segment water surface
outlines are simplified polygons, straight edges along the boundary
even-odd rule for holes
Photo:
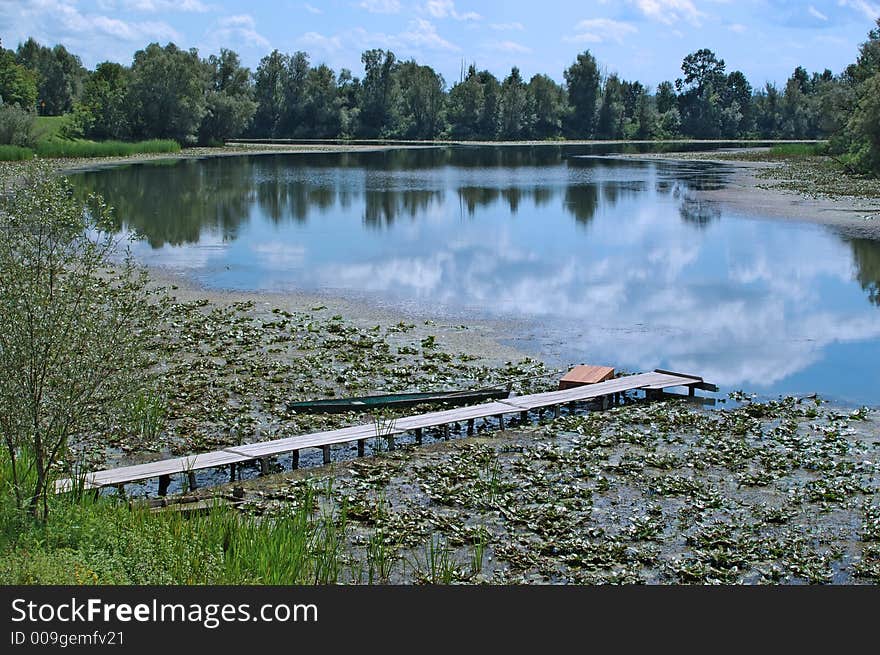
[[[248,156],[147,163],[72,175],[75,185],[102,193],[117,210],[123,230],[137,230],[146,237],[134,250],[144,263],[174,269],[211,288],[269,291],[300,290],[327,292],[453,320],[503,320],[509,342],[554,364],[602,363],[633,371],[661,368],[698,373],[730,390],[740,388],[766,395],[815,392],[843,402],[877,404],[880,381],[880,242],[849,239],[821,225],[774,221],[700,200],[697,191],[726,185],[731,173],[729,166],[666,161],[646,162],[590,157],[589,147],[461,147],[377,152]]]

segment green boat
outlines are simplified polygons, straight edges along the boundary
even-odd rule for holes
[[[288,410],[306,413],[337,413],[385,408],[404,408],[422,404],[443,404],[449,406],[459,406],[507,397],[510,391],[502,389],[486,389],[445,392],[399,393],[345,398],[302,401],[288,403]]]

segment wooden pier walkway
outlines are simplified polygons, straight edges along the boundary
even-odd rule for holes
[[[687,387],[691,396],[695,389],[718,391],[714,385],[706,383],[699,377],[659,370],[653,372],[621,377],[603,382],[561,390],[514,397],[466,407],[444,410],[389,420],[387,424],[372,423],[269,441],[230,447],[216,451],[87,473],[81,478],[81,488],[90,489],[120,485],[152,478],[160,478],[160,489],[167,486],[170,476],[181,474],[191,475],[198,470],[239,464],[291,452],[296,467],[299,451],[310,448],[322,449],[324,464],[330,463],[330,445],[358,442],[358,456],[364,455],[364,444],[368,438],[391,438],[402,433],[415,432],[416,441],[421,442],[422,429],[437,427],[448,429],[449,424],[467,422],[469,434],[473,434],[475,419],[497,418],[502,427],[505,414],[518,413],[525,417],[528,411],[552,408],[558,417],[560,406],[574,402],[600,399],[604,401],[628,391],[643,390],[648,395],[673,387]],[[74,488],[74,479],[63,479],[56,482],[55,489],[58,494]]]

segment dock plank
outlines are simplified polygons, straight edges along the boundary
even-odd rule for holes
[[[400,418],[383,425],[373,423],[231,447],[216,451],[88,473],[84,477],[84,488],[94,488],[119,485],[160,476],[172,475],[259,459],[307,448],[316,448],[377,437],[398,435],[410,431],[514,413],[580,401],[584,401],[632,390],[656,390],[679,386],[705,384],[700,377],[657,371],[653,371],[560,390],[513,397],[466,407],[455,408]],[[56,481],[56,492],[70,491],[74,486],[72,479]]]

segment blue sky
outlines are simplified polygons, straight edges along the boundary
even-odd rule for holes
[[[558,80],[579,51],[589,48],[606,70],[653,85],[680,75],[680,63],[685,54],[706,46],[725,60],[729,70],[741,69],[756,87],[767,81],[783,82],[798,63],[811,71],[829,68],[836,73],[855,59],[857,47],[880,14],[880,0],[812,0],[804,3],[785,0],[607,0],[572,2],[549,0],[525,2],[493,0],[274,0],[0,0],[0,36],[5,47],[13,47],[30,35],[47,44],[63,43],[90,67],[105,59],[129,64],[134,52],[153,41],[197,48],[204,57],[224,46],[237,50],[245,64],[255,69],[261,57],[276,48],[284,52],[309,51],[313,61],[361,73],[360,52],[371,47],[392,49],[401,58],[413,58],[442,72],[449,86],[458,80],[463,61],[489,69],[501,78],[516,64],[526,77],[543,72]]]

